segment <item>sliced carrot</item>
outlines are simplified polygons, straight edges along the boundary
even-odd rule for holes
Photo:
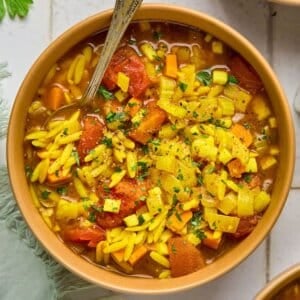
[[[122,249],[121,250],[113,252],[112,255],[115,261],[116,259],[118,262],[122,262],[124,257],[124,253],[125,251],[126,250]]]
[[[167,221],[167,225],[166,226],[171,230],[179,233],[184,227],[187,223],[192,217],[192,215],[193,215],[191,211],[187,211],[181,212],[181,213],[177,211],[170,216]]]
[[[124,111],[126,113],[132,117],[142,108],[142,101],[136,98],[131,98],[126,105]]]
[[[239,159],[235,159],[231,161],[227,164],[227,167],[229,171],[231,177],[237,178],[241,178],[242,175],[245,171],[245,167]]]
[[[146,115],[143,119],[139,125],[139,126],[129,133],[129,136],[134,140],[142,144],[146,144],[151,138],[154,133],[160,130],[161,126],[162,126],[166,119],[166,114],[162,109],[158,108],[153,108],[155,109],[150,109],[148,110]]]
[[[213,231],[208,230],[204,232],[206,237],[207,238],[203,239],[203,244],[208,247],[216,250],[217,249],[218,249],[221,243],[222,237],[221,233],[219,236],[215,236]]]
[[[177,78],[177,69],[178,71],[177,62],[177,56],[174,54],[168,54],[166,57],[166,61],[165,66],[164,75],[169,77],[176,78]]]
[[[231,129],[232,133],[237,137],[248,147],[252,144],[253,140],[253,137],[250,131],[243,126],[239,124],[235,124]]]
[[[139,246],[137,246],[134,250],[129,259],[129,262],[131,265],[135,265],[148,251],[147,247],[143,245]]]
[[[70,173],[64,176],[62,175],[62,171],[60,170],[52,174],[48,174],[47,177],[47,181],[52,184],[60,184],[69,181],[71,178],[72,177]]]
[[[200,250],[199,250],[193,245],[183,238],[181,237],[176,237],[174,238],[170,238],[168,241],[169,259],[170,263],[170,269],[172,277],[177,277],[189,274],[198,270],[205,266],[205,261],[203,256]]]
[[[56,86],[52,86],[47,95],[45,100],[45,104],[49,109],[54,110],[58,109],[64,103],[65,97],[64,99],[64,94],[61,88],[60,88]]]

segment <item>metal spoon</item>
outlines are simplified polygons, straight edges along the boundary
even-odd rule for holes
[[[64,110],[72,108],[81,107],[90,103],[95,97],[105,72],[112,57],[120,41],[132,18],[142,2],[142,0],[116,0],[112,18],[102,51],[101,50],[101,55],[88,86],[83,95],[81,99],[77,102],[72,103],[61,107],[52,113],[46,121],[44,127],[48,124],[48,123],[56,114],[61,112]]]

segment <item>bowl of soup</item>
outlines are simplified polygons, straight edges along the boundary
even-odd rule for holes
[[[298,264],[291,267],[280,274],[270,281],[265,288],[256,295],[256,300],[289,300],[291,299],[296,300],[300,299],[300,265]]]
[[[155,4],[141,6],[125,34],[106,71],[97,95],[90,105],[54,112],[62,107],[81,99],[101,54],[106,31],[112,12],[107,11],[91,17],[72,27],[49,46],[30,69],[17,95],[10,119],[7,148],[9,173],[14,193],[22,214],[36,237],[53,257],[74,273],[89,281],[117,291],[134,293],[155,294],[174,292],[201,285],[222,275],[240,263],[255,249],[268,233],[279,215],[288,194],[294,166],[294,131],[287,101],[280,85],[269,65],[254,47],[241,35],[223,23],[202,13],[174,6]]]

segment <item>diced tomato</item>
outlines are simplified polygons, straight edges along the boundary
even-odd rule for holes
[[[189,274],[198,270],[205,266],[205,261],[203,255],[200,250],[183,238],[181,237],[175,237],[168,240],[169,257],[170,263],[170,269],[172,277],[177,277]]]
[[[261,186],[262,182],[262,181],[259,175],[249,175],[251,176],[250,181],[248,184],[249,188],[251,189],[256,187]]]
[[[121,200],[120,210],[118,214],[114,213],[104,212],[98,214],[97,218],[97,222],[101,227],[106,228],[111,228],[119,226],[123,224],[123,218],[133,213],[138,209],[144,204],[142,197],[146,196],[148,188],[148,181],[143,181],[139,182],[135,180],[131,179],[124,179],[117,185],[111,190],[110,197]],[[100,194],[104,195],[103,194],[100,187]],[[100,200],[103,202],[104,199]]]
[[[258,223],[261,217],[259,215],[255,215],[253,216],[245,217],[241,217],[240,220],[237,230],[234,234],[229,234],[233,237],[238,239],[243,238],[250,234],[254,229]]]
[[[105,231],[102,229],[98,227],[94,226],[95,227],[82,228],[76,227],[72,228],[68,228],[64,230],[63,235],[64,240],[77,243],[87,243],[88,248],[89,247],[96,247],[97,243],[102,240],[105,240]]]
[[[103,135],[104,124],[101,123],[98,118],[97,118],[93,116],[88,116],[84,118],[83,123],[83,131],[80,139],[77,146],[77,150],[81,161],[83,161],[84,158],[88,153],[91,150],[99,143]]]
[[[240,87],[241,86],[250,92],[254,94],[255,94],[263,88],[263,84],[256,72],[244,59],[239,56],[234,56],[231,60],[229,64],[230,70],[231,68],[231,73],[238,79],[239,83]]]
[[[117,76],[118,72],[122,72],[128,76],[130,80],[128,91],[130,95],[134,97],[138,97],[146,90],[150,83],[150,81],[145,69],[145,65],[143,63],[141,59],[132,48],[128,47],[122,47],[114,54],[110,63],[107,69],[103,78],[103,84],[110,90],[116,89]]]

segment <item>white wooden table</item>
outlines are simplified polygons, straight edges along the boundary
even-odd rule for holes
[[[274,4],[270,5],[263,0],[170,0],[161,0],[160,2],[176,4],[205,12],[222,20],[239,31],[252,41],[274,68],[286,91],[291,107],[300,83],[300,8],[286,7]],[[293,264],[300,261],[300,243],[298,231],[300,223],[300,147],[297,147],[297,154],[296,169],[292,186],[287,203],[277,223],[269,236],[252,255],[239,266],[221,278],[204,286],[187,291],[181,294],[171,295],[172,299],[226,299],[235,300],[252,299],[256,292],[262,288],[266,282],[283,270]],[[84,1],[64,0],[36,0],[27,19],[20,21],[12,21],[7,18],[0,24],[0,62],[7,61],[9,70],[13,75],[2,83],[2,95],[12,104],[19,86],[30,66],[46,46],[55,38],[65,30],[78,21],[88,16],[113,6],[113,0],[88,0]],[[135,295],[126,295],[123,299],[167,299],[171,296],[156,297]],[[300,141],[300,115],[293,113],[297,135],[297,145]],[[0,163],[5,163],[5,144],[3,140],[0,144]],[[87,300],[96,298],[91,294],[83,298]],[[5,258],[10,259],[8,252]],[[79,299],[79,296],[75,297],[71,299]]]

